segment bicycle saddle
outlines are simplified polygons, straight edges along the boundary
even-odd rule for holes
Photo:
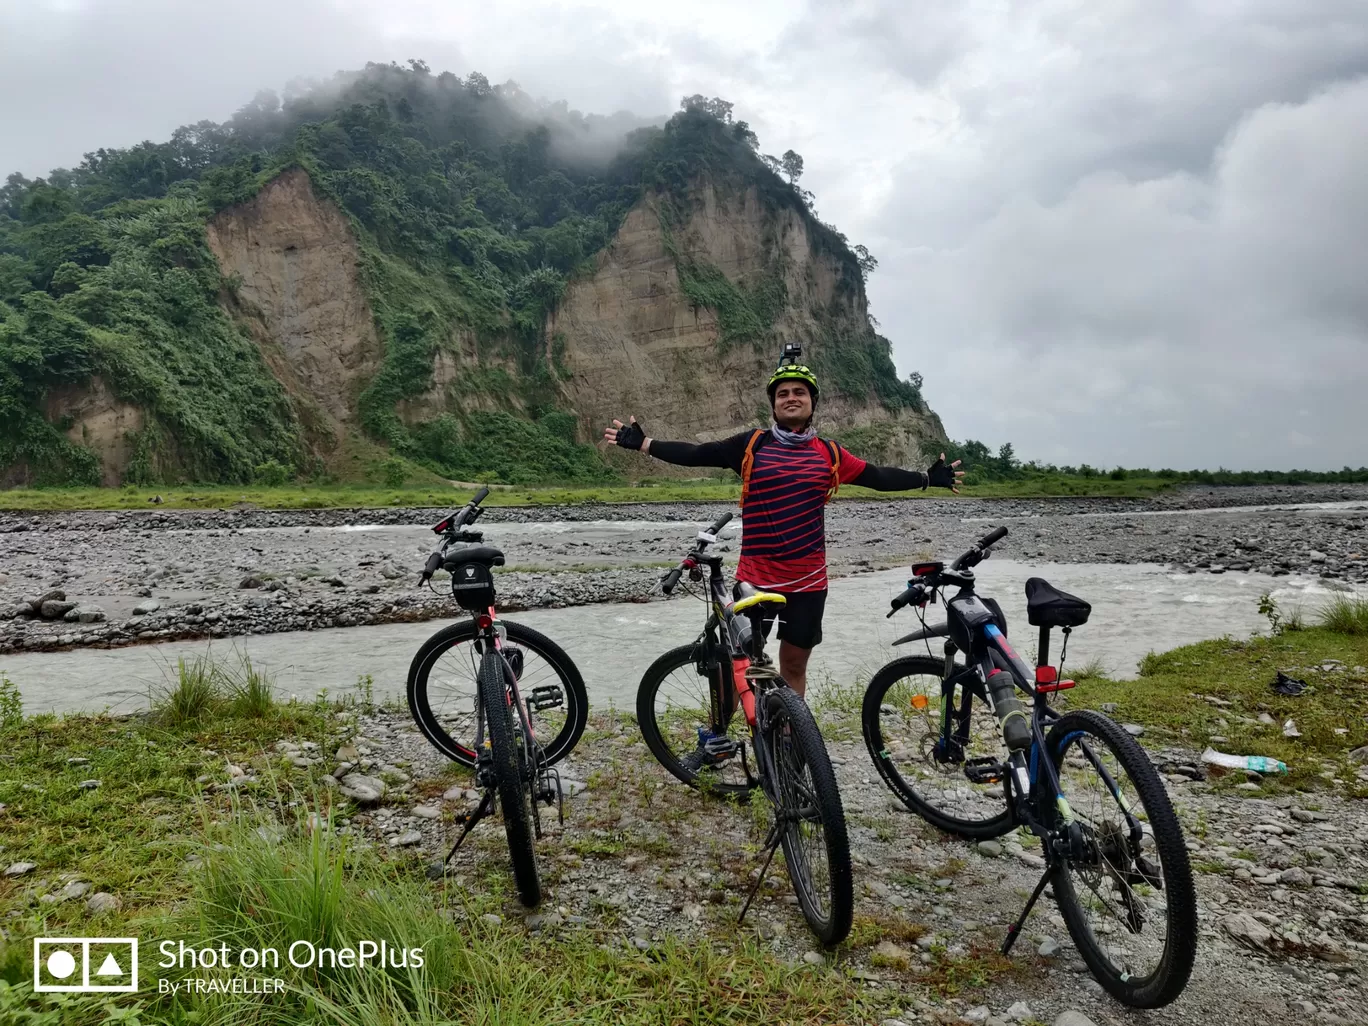
[[[786,598],[782,595],[776,593],[761,591],[749,583],[737,581],[733,589],[734,602],[732,608],[734,613],[738,613],[764,605],[786,605]]]
[[[1025,582],[1025,591],[1027,602],[1028,622],[1034,626],[1057,627],[1076,627],[1085,624],[1089,618],[1091,607],[1089,603],[1077,597],[1057,589],[1042,578],[1032,577]]]
[[[450,550],[446,553],[443,563],[444,567],[449,570],[455,566],[468,563],[478,563],[489,567],[505,565],[505,558],[503,552],[495,547],[484,545],[473,545]]]

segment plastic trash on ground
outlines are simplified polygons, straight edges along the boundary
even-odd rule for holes
[[[1247,770],[1267,774],[1286,774],[1288,770],[1286,764],[1279,760],[1270,757],[1237,755],[1220,752],[1209,747],[1202,753],[1201,760],[1204,764],[1229,769]]]
[[[1300,696],[1308,689],[1305,681],[1292,678],[1279,670],[1274,682],[1270,685],[1271,689],[1280,694],[1292,697]]]

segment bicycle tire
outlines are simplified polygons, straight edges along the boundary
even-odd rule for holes
[[[407,682],[407,698],[411,714],[420,731],[439,752],[458,764],[473,768],[476,757],[474,750],[453,737],[442,725],[432,708],[429,691],[429,677],[438,659],[455,645],[476,640],[479,630],[473,619],[464,619],[438,631],[425,641],[411,662]],[[583,678],[573,661],[557,644],[537,631],[517,622],[500,620],[499,624],[507,629],[507,642],[532,650],[554,669],[564,694],[566,719],[556,737],[541,741],[547,764],[554,764],[572,751],[583,733],[587,722],[588,698]]]
[[[521,771],[522,762],[515,736],[507,688],[506,665],[501,655],[493,651],[484,653],[480,668],[479,681],[481,702],[484,710],[496,789],[502,814],[515,882],[522,905],[534,908],[541,901],[541,891],[533,844],[533,831],[527,784]]]
[[[682,764],[666,740],[664,731],[657,720],[655,703],[660,687],[673,671],[690,666],[706,656],[705,646],[701,642],[674,648],[662,654],[647,668],[639,685],[636,704],[637,722],[647,747],[660,764],[676,778],[693,787],[721,795],[748,796],[758,783],[744,784],[719,783],[710,780],[700,781],[698,772]],[[738,711],[733,721],[742,716]]]
[[[1067,713],[1053,725],[1046,739],[1046,749],[1058,771],[1071,742],[1084,733],[1104,743],[1133,782],[1149,823],[1162,874],[1163,889],[1166,894],[1167,930],[1163,954],[1155,971],[1139,979],[1113,964],[1101,947],[1086,920],[1074,883],[1063,863],[1055,874],[1055,899],[1075,944],[1094,977],[1112,996],[1128,1006],[1143,1008],[1160,1008],[1176,999],[1188,983],[1195,959],[1198,928],[1196,898],[1189,859],[1181,827],[1159,775],[1140,745],[1116,722],[1097,712],[1082,710]]]
[[[897,798],[912,811],[943,832],[968,840],[992,839],[1008,833],[1016,824],[1004,791],[1001,812],[981,820],[954,816],[928,802],[899,770],[888,749],[880,717],[887,692],[902,679],[915,674],[943,679],[945,670],[944,661],[930,656],[908,656],[893,660],[878,670],[866,690],[862,705],[862,730],[868,751],[881,778]]]
[[[768,705],[767,729],[774,738],[786,720],[790,726],[789,743],[796,748],[809,772],[817,820],[821,823],[830,890],[824,915],[817,905],[818,898],[811,886],[812,874],[797,825],[791,823],[782,830],[781,839],[790,878],[801,909],[810,927],[824,947],[833,948],[847,938],[853,921],[853,875],[846,822],[833,768],[821,733],[805,701],[786,685],[770,691],[765,698]]]

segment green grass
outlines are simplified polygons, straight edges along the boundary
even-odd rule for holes
[[[1319,612],[1319,621],[1325,629],[1341,634],[1368,638],[1368,599],[1343,595],[1336,595]]]
[[[245,504],[270,509],[418,507],[456,507],[471,499],[476,489],[433,485],[393,488],[368,485],[293,485],[281,486],[152,486],[141,488],[57,488],[0,490],[0,510],[23,511],[97,509],[220,509]],[[728,482],[649,479],[633,484],[593,486],[495,487],[484,504],[491,506],[566,505],[590,503],[640,503],[644,502],[705,503],[736,501],[740,485]],[[991,483],[962,489],[962,498],[1082,496],[1141,497],[1173,488],[1173,482],[1158,480],[1077,479],[1062,477]],[[835,501],[916,498],[953,498],[944,489],[890,493],[845,485]],[[161,504],[149,501],[159,495]]]
[[[1096,677],[1068,694],[1070,704],[1093,706],[1109,701],[1119,704],[1116,719],[1141,723],[1148,729],[1141,743],[1153,749],[1171,741],[1201,751],[1212,734],[1229,739],[1209,743],[1218,750],[1235,754],[1274,756],[1289,765],[1287,777],[1265,777],[1265,790],[1319,787],[1343,788],[1320,774],[1330,772],[1367,794],[1345,757],[1348,751],[1368,743],[1368,720],[1365,716],[1364,696],[1368,693],[1368,675],[1352,668],[1368,666],[1368,635],[1340,633],[1321,626],[1243,640],[1228,638],[1207,641],[1144,658],[1138,680],[1115,681]],[[1299,697],[1286,697],[1269,688],[1280,669],[1308,682],[1310,689]],[[1281,726],[1291,717],[1302,736],[1285,738]],[[1310,670],[1332,659],[1344,665],[1330,673]],[[1205,694],[1231,703],[1218,707],[1202,699]],[[1226,774],[1221,781],[1244,782],[1243,774]],[[1257,721],[1266,712],[1275,722],[1268,726]]]

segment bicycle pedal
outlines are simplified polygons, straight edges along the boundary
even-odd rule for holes
[[[564,692],[558,685],[544,685],[533,688],[528,700],[528,704],[531,709],[538,712],[564,706]]]
[[[1006,773],[1006,769],[1003,764],[990,757],[981,757],[966,760],[963,765],[964,774],[972,782],[978,784],[994,784],[1002,781]]]
[[[707,739],[702,746],[704,752],[714,761],[722,761],[736,755],[740,749],[740,743],[736,740],[726,736],[720,736]]]

